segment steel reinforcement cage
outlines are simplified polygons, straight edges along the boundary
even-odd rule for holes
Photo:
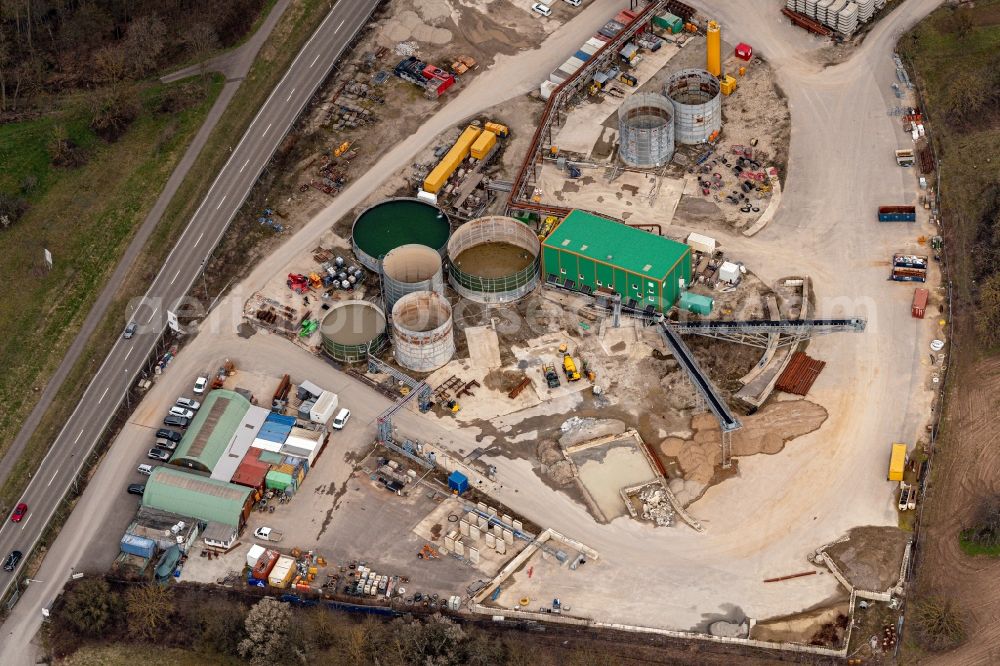
[[[531,292],[538,283],[540,259],[540,244],[536,233],[521,222],[513,218],[502,216],[485,216],[466,223],[453,233],[448,243],[447,254],[449,261],[449,284],[463,297],[482,303],[497,303],[514,301]],[[521,248],[534,255],[529,265],[513,273],[495,278],[488,278],[469,274],[456,267],[453,262],[463,251],[482,244],[505,242]]]
[[[451,304],[443,296],[431,291],[421,291],[409,293],[398,300],[392,309],[392,333],[394,356],[398,363],[411,370],[422,372],[433,371],[449,362],[456,352]]]

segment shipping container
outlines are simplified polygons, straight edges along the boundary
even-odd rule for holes
[[[716,243],[715,239],[692,231],[687,238],[686,244],[694,250],[709,255],[713,254],[716,248]]]
[[[683,291],[680,297],[680,308],[700,315],[707,316],[711,314],[714,302],[712,298],[687,291]]]
[[[895,221],[912,222],[916,222],[916,208],[913,206],[880,206],[878,209],[878,220],[881,222],[891,222]]]
[[[431,172],[425,180],[423,190],[435,194],[445,185],[450,177],[469,155],[472,145],[478,137],[482,130],[474,126],[470,126],[465,129],[456,142],[442,160]]]
[[[904,150],[895,150],[895,157],[898,166],[909,167],[914,164],[914,151],[909,149]]]
[[[294,558],[282,555],[278,559],[267,578],[270,586],[275,588],[282,589],[286,588],[291,580],[296,570]]]
[[[592,54],[585,51],[581,50],[574,52],[574,58],[578,59],[582,62],[586,62],[591,58]]]
[[[892,446],[888,474],[888,481],[902,481],[905,468],[907,452],[907,445],[902,443],[893,443]]]
[[[246,556],[246,562],[248,567],[253,568],[258,561],[261,555],[265,553],[266,549],[264,547],[254,543],[249,549]]]
[[[924,318],[929,296],[928,290],[923,288],[916,288],[914,292],[911,308],[911,315],[915,318]]]
[[[330,420],[337,411],[338,403],[338,398],[337,394],[329,391],[323,391],[310,411],[310,420],[316,423],[325,424]]]
[[[121,538],[120,548],[122,552],[147,559],[151,559],[155,555],[156,545],[154,540],[147,538],[127,533]]]
[[[271,549],[266,549],[252,569],[252,574],[254,578],[261,580],[266,580],[272,571],[281,556],[278,551]]]
[[[471,148],[471,156],[476,159],[480,160],[485,159],[496,144],[497,136],[491,131],[484,131],[473,144]]]

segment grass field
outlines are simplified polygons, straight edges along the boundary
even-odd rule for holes
[[[208,655],[189,650],[165,647],[156,645],[133,644],[128,645],[94,646],[83,647],[68,658],[54,662],[63,666],[132,666],[139,660],[146,666],[202,666],[209,664],[220,666],[238,666],[245,663],[243,660],[215,653]]]
[[[116,143],[104,143],[89,128],[86,109],[72,108],[35,121],[0,127],[0,154],[18,159],[3,159],[0,187],[15,189],[29,176],[38,184],[27,193],[31,208],[19,222],[1,234],[0,282],[6,295],[0,301],[0,405],[0,441],[5,449],[33,401],[32,396],[59,361],[58,351],[68,345],[77,326],[177,162],[224,83],[219,76],[201,81],[151,85],[141,92],[141,114]],[[51,166],[47,147],[57,126],[63,126],[70,137],[90,155],[87,165],[69,170]],[[162,109],[164,95],[183,99],[182,108]],[[53,269],[46,272],[42,255],[46,247],[54,257]]]
[[[165,212],[161,221],[109,309],[109,314],[91,337],[79,362],[74,366],[15,467],[8,482],[0,491],[0,506],[9,507],[20,496],[28,480],[27,472],[36,468],[124,324],[126,304],[130,298],[142,295],[169,251],[205,195],[209,186],[229,156],[229,148],[236,143],[302,46],[330,10],[329,0],[303,0],[291,4],[262,48],[254,64]],[[20,398],[17,409],[7,409],[0,421],[0,452],[5,450],[17,432],[16,425],[28,414],[35,401],[28,399],[34,387],[41,387],[54,370],[86,315],[86,308],[77,307],[75,317],[65,320],[61,336],[37,347],[35,362],[18,371],[19,381],[13,382],[0,372],[0,396],[13,395]],[[92,302],[103,282],[99,278],[88,285],[87,303]],[[115,266],[116,255],[106,259],[105,279]],[[20,324],[22,332],[39,330],[31,321]],[[158,184],[148,183],[148,189],[155,189],[150,205],[162,186],[162,179]],[[7,347],[0,349],[0,367],[3,367]],[[41,262],[41,248],[35,246],[26,256],[35,251]],[[23,365],[15,352],[8,356]]]

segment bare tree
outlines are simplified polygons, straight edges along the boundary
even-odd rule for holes
[[[136,18],[129,25],[122,45],[131,72],[136,78],[140,78],[152,72],[156,67],[165,44],[166,27],[162,20],[155,14]]]
[[[169,622],[175,608],[173,591],[167,587],[151,583],[132,587],[126,594],[126,604],[128,628],[129,634],[134,638],[150,640],[156,638],[160,632]]]
[[[270,597],[264,597],[250,609],[245,620],[245,626],[247,637],[239,643],[239,655],[249,659],[250,666],[266,666],[283,661],[287,653],[286,638],[289,632],[291,617],[291,609],[289,604],[280,602]]]
[[[969,541],[985,547],[994,547],[1000,544],[1000,495],[993,495],[983,499],[977,511],[975,525],[971,528],[963,531],[963,536]],[[981,292],[980,301],[980,310],[989,312],[989,316],[977,320],[980,329],[992,319],[1000,319],[1000,274],[995,274],[989,278],[986,285]],[[989,339],[995,340],[997,336],[996,331],[990,331],[991,335]]]
[[[926,649],[932,651],[945,651],[955,647],[965,640],[965,624],[963,615],[952,603],[950,599],[937,596],[930,596],[914,603],[911,607],[910,617],[914,624],[919,644]]]
[[[105,580],[98,578],[87,578],[76,585],[66,594],[66,602],[59,615],[79,634],[98,637],[104,635],[106,631],[116,623],[120,614],[120,599],[113,593]]]
[[[100,82],[112,84],[116,84],[124,79],[129,68],[124,48],[119,44],[109,44],[98,49],[93,55],[93,65],[96,73],[96,77]]]
[[[202,21],[199,21],[191,26],[183,38],[187,53],[191,60],[200,60],[204,58],[219,47],[219,40],[216,31],[208,24]]]

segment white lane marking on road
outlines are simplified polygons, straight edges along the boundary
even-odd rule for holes
[[[127,360],[127,359],[131,353],[131,351],[135,348],[130,346],[123,359],[123,360]]]
[[[57,476],[60,470],[58,468],[54,474],[53,474],[51,479],[47,486],[50,486]]]
[[[292,96],[295,91],[295,88],[293,88],[289,95],[286,99],[286,103],[290,100]]]
[[[157,312],[159,308],[155,308],[147,320],[146,324],[150,323],[150,322]]]
[[[334,33],[339,32],[340,29],[344,24],[346,20],[347,19],[343,20],[342,20],[338,26],[334,31]]]
[[[222,199],[221,199],[219,204],[217,206],[217,210],[221,207],[225,200],[228,195],[226,194],[227,195],[223,195]]]
[[[180,271],[180,269],[179,268],[172,279],[169,284],[173,285],[179,275]]]
[[[262,134],[262,137],[266,136],[266,135],[271,127],[272,127],[273,123],[269,123],[269,124]]]
[[[81,430],[78,434],[73,443],[76,444],[84,433],[84,431],[82,428]]]
[[[193,247],[197,247],[204,235],[204,232],[202,232],[199,236],[195,242]]]
[[[250,160],[248,159],[241,168],[240,167],[239,173],[242,173],[243,171],[249,163]]]
[[[23,530],[32,517],[32,515],[28,515],[21,523],[21,529]]]
[[[98,402],[99,405],[101,403],[108,392],[110,387],[107,387],[102,394]]]
[[[322,54],[318,54],[314,59],[310,65],[310,68],[314,66]]]

